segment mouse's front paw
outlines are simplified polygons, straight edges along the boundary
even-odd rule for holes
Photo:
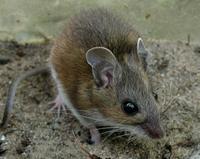
[[[86,141],[90,144],[96,144],[94,145],[99,144],[101,139],[100,134],[98,130],[94,125],[94,127],[92,126],[93,127],[89,128],[90,134],[90,138]]]
[[[59,119],[61,112],[62,111],[66,113],[66,106],[61,96],[60,95],[56,95],[58,96],[54,99],[56,100],[54,100],[48,104],[53,106],[52,107],[50,110],[51,111],[57,110],[57,116]]]

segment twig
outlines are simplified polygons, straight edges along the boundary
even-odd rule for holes
[[[187,36],[187,41],[186,45],[188,45],[189,47],[191,39],[191,35],[189,33]]]

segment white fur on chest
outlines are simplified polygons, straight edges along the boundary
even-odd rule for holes
[[[86,127],[88,127],[92,124],[89,123],[84,119],[83,118],[77,110],[73,105],[67,93],[66,94],[67,90],[65,87],[65,91],[62,85],[62,82],[59,80],[56,72],[52,65],[50,63],[50,65],[52,76],[57,86],[58,92],[58,94],[62,99],[64,103],[67,107],[80,122],[80,123]]]

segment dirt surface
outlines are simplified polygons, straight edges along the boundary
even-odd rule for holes
[[[191,45],[189,46],[181,42],[173,43],[165,41],[154,41],[152,40],[148,42],[148,47],[151,52],[149,59],[149,75],[152,80],[155,92],[158,96],[158,103],[160,104],[161,118],[166,133],[164,139],[153,141],[149,139],[135,138],[130,141],[125,137],[118,137],[119,133],[111,136],[104,134],[102,139],[102,143],[98,146],[90,145],[85,142],[88,134],[87,130],[83,128],[69,112],[63,113],[60,119],[57,119],[57,114],[50,112],[48,103],[53,100],[56,95],[56,90],[53,82],[48,75],[32,77],[24,81],[19,85],[13,111],[8,128],[0,130],[0,158],[15,159],[21,158],[42,159],[82,159],[86,158],[90,159],[94,158],[105,159],[163,159],[188,159],[193,154],[199,151],[200,145],[200,51],[200,47]],[[14,77],[27,70],[46,64],[51,44],[35,45],[27,45],[21,46],[14,42],[0,42],[0,116],[2,119],[3,110],[9,85]]]

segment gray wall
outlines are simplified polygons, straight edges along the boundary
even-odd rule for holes
[[[158,39],[179,40],[185,41],[190,34],[192,42],[199,42],[200,40],[200,0],[0,0],[0,40],[16,40],[21,43],[28,42],[42,42],[46,38],[50,39],[56,36],[63,28],[69,16],[83,8],[90,8],[96,6],[105,6],[118,11],[131,21],[137,30],[138,30],[146,37]]]

